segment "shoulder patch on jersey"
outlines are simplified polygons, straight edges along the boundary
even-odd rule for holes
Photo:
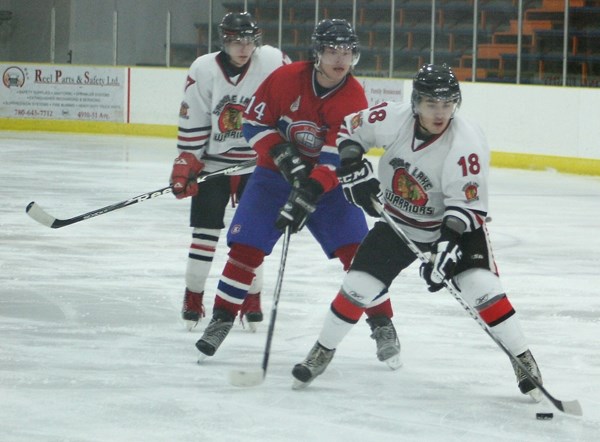
[[[354,131],[363,124],[362,112],[357,112],[351,119],[351,130]]]
[[[180,104],[179,117],[186,119],[189,119],[188,113],[189,105],[184,101]]]
[[[466,184],[465,184],[462,189],[464,193],[467,200],[467,201],[471,201],[478,200],[479,198],[478,191],[478,187],[479,187],[478,183],[470,182]]]

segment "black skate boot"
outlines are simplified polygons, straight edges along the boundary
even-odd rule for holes
[[[233,324],[235,317],[225,310],[214,310],[212,319],[205,330],[201,339],[197,341],[196,348],[202,353],[199,358],[198,363],[202,361],[208,356],[213,356],[226,337],[233,326]]]
[[[528,378],[521,368],[513,361],[511,359],[511,363],[517,379],[519,390],[524,394],[529,394],[536,402],[540,402],[542,398],[542,394],[532,381]],[[523,353],[517,356],[519,360],[528,370],[531,375],[542,385],[542,377],[537,364],[529,349]]]
[[[331,361],[335,353],[335,349],[331,350],[328,349],[316,342],[304,361],[294,366],[292,373],[295,379],[292,388],[295,389],[300,389],[305,388],[319,375],[323,373]]]
[[[400,357],[400,345],[395,328],[390,318],[383,316],[377,316],[366,320],[372,331],[371,337],[376,341],[377,347],[377,356],[379,360],[386,363],[390,369],[394,370],[400,367],[402,364]]]

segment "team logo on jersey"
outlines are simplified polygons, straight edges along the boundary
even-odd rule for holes
[[[400,168],[395,170],[392,180],[392,189],[395,195],[397,195],[414,205],[419,206],[423,206],[427,204],[428,198],[427,194],[418,182],[409,174],[405,168]]]
[[[218,123],[220,133],[225,133],[235,131],[241,131],[242,125],[242,118],[244,110],[244,105],[239,104],[227,103],[223,108],[219,116]]]
[[[358,127],[362,126],[363,123],[362,114],[361,112],[357,113],[351,118],[351,130],[354,132]]]
[[[317,157],[320,153],[325,141],[326,129],[317,127],[313,122],[307,121],[299,121],[290,123],[286,130],[287,139],[294,143],[298,148],[301,153],[309,157]]]
[[[179,117],[186,119],[189,119],[188,113],[189,107],[189,105],[184,101],[180,104]]]
[[[468,182],[462,189],[463,191],[468,202],[469,201],[479,200],[478,189],[478,184],[473,182]]]

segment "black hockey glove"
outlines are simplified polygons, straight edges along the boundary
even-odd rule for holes
[[[458,243],[462,234],[465,229],[464,223],[455,217],[448,217],[444,221],[441,227],[441,237],[432,245],[432,262],[421,264],[420,271],[420,275],[426,281],[429,292],[436,292],[444,287],[444,281],[451,279],[454,275],[457,263],[462,258],[462,252],[459,247]]]
[[[273,147],[269,152],[269,154],[280,171],[286,180],[293,185],[298,181],[305,180],[308,176],[310,171],[308,165],[302,159],[299,152],[293,144],[289,143],[282,143]]]
[[[373,217],[380,217],[380,215],[373,205],[372,198],[379,200],[383,197],[380,188],[380,183],[373,173],[373,168],[370,162],[366,159],[359,159],[348,164],[343,164],[337,171],[338,178],[342,186],[346,199],[353,204],[361,208],[369,215]]]
[[[289,224],[292,234],[301,230],[307,222],[309,216],[315,211],[318,198],[323,192],[323,187],[315,180],[309,178],[293,187],[286,203],[280,210],[279,215],[275,223],[276,228],[283,232]]]

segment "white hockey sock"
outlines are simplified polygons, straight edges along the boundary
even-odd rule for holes
[[[342,320],[335,315],[329,310],[327,314],[322,328],[318,338],[318,342],[325,347],[329,349],[336,349],[343,339],[352,328],[354,324]]]
[[[263,265],[261,264],[255,271],[255,277],[253,280],[248,292],[250,294],[256,294],[261,292],[262,291],[263,281]]]
[[[217,229],[194,228],[192,234],[192,241],[189,250],[186,272],[186,287],[193,292],[200,293],[204,291],[206,282],[211,268],[221,230]]]
[[[479,312],[483,319],[488,318],[487,322],[494,334],[517,356],[528,349],[528,344],[520,325],[517,315],[504,292],[499,277],[489,270],[476,268],[463,272],[456,277],[456,282],[465,301],[474,309]]]

